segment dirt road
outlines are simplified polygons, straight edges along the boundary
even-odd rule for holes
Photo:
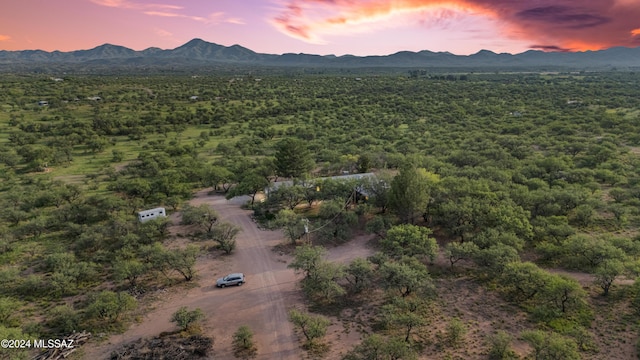
[[[231,256],[224,256],[207,254],[197,260],[197,287],[180,292],[173,289],[161,295],[161,300],[138,323],[133,325],[123,334],[112,336],[109,341],[99,346],[89,345],[84,349],[86,359],[105,359],[113,351],[125,344],[139,339],[156,336],[161,333],[176,330],[176,325],[170,322],[171,315],[183,305],[191,309],[200,308],[205,314],[204,331],[206,335],[214,337],[212,359],[234,359],[231,347],[233,333],[242,325],[248,325],[253,332],[258,351],[258,359],[298,360],[305,357],[288,318],[288,310],[294,307],[303,308],[304,303],[297,285],[299,278],[286,266],[292,257],[273,251],[274,246],[282,242],[284,237],[281,232],[260,230],[250,217],[251,211],[242,209],[240,205],[247,201],[246,197],[227,200],[221,196],[209,194],[204,190],[198,192],[192,201],[191,205],[208,204],[218,212],[221,220],[231,222],[242,229],[237,238],[237,248]],[[357,257],[367,257],[374,251],[367,245],[372,235],[360,235],[343,245],[328,249],[327,260],[346,263]],[[216,279],[232,272],[245,272],[247,282],[243,286],[218,289],[215,285]],[[346,342],[345,334],[335,336],[348,346],[359,340],[355,331]],[[179,238],[187,229],[174,225],[171,230],[172,234]],[[338,344],[332,344],[333,352],[342,351]],[[180,221],[177,213],[171,216],[175,224]],[[341,326],[336,322],[334,329],[336,333]]]
[[[288,309],[303,303],[296,288],[297,276],[286,267],[289,257],[272,252],[272,247],[283,240],[280,232],[259,230],[250,217],[251,212],[240,208],[237,201],[230,202],[219,196],[209,196],[202,190],[191,203],[195,205],[203,203],[209,204],[220,214],[221,220],[233,223],[241,227],[242,231],[238,234],[236,251],[230,256],[217,257],[207,256],[198,261],[198,282],[200,286],[189,290],[181,294],[170,294],[161,302],[156,305],[156,309],[149,312],[139,324],[134,325],[122,335],[113,336],[108,343],[93,349],[85,349],[88,358],[105,358],[113,350],[126,343],[145,337],[157,336],[160,332],[175,330],[175,324],[170,322],[170,317],[178,308],[185,306],[191,309],[200,308],[206,315],[204,326],[206,334],[214,337],[213,356],[217,359],[234,359],[231,349],[232,334],[242,325],[247,325],[252,329],[258,350],[258,359],[301,359],[302,355],[297,338],[288,319]],[[215,279],[231,272],[245,272],[247,281],[243,286],[220,289],[215,287]]]

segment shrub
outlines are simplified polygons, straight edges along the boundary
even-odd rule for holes
[[[195,308],[197,309],[189,311],[186,307],[180,307],[172,316],[171,321],[177,324],[180,329],[184,331],[198,322],[204,318],[204,314],[200,308]]]
[[[248,326],[240,326],[233,336],[233,349],[235,357],[244,359],[248,359],[256,357],[257,353],[257,349],[253,341],[253,334]]]

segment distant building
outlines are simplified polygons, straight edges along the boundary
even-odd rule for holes
[[[155,219],[159,217],[166,217],[166,212],[165,208],[161,207],[157,208],[151,209],[145,210],[138,212],[138,220],[143,223],[150,220]]]
[[[357,180],[365,178],[374,178],[377,176],[373,173],[358,173],[360,174],[339,175],[341,176],[324,177],[312,179],[299,183],[295,184],[311,188],[317,186],[317,184],[325,180],[345,181],[352,180]],[[294,182],[290,180],[288,181],[280,181],[271,183],[266,189],[265,187],[264,193],[268,196],[269,192],[277,190],[280,186],[293,186]],[[365,189],[359,187],[355,189],[360,195],[365,196],[369,196]]]
[[[196,101],[200,98],[197,96],[191,96],[189,99],[192,101]]]
[[[40,100],[42,101],[38,101],[38,105],[41,106],[47,106],[49,105],[48,101]]]
[[[90,97],[86,98],[89,100],[96,101],[101,101],[102,99],[101,97],[97,96],[92,96],[94,97]]]

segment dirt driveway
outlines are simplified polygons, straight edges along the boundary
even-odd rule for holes
[[[273,251],[273,247],[283,241],[283,234],[279,231],[261,231],[251,219],[251,211],[243,210],[240,206],[246,199],[241,198],[228,201],[221,196],[208,194],[204,190],[197,193],[191,204],[196,205],[205,203],[211,205],[218,213],[222,221],[227,221],[240,226],[242,230],[237,236],[237,248],[231,256],[206,255],[197,260],[198,286],[182,292],[171,290],[162,296],[162,300],[155,304],[155,308],[146,314],[140,323],[132,325],[124,334],[112,336],[107,343],[85,349],[86,359],[102,359],[108,357],[111,352],[125,344],[141,338],[157,336],[160,332],[176,330],[175,324],[170,322],[170,317],[178,308],[185,306],[191,309],[200,308],[205,314],[204,330],[207,335],[214,337],[212,359],[234,359],[231,348],[232,335],[240,325],[247,325],[252,329],[258,350],[258,359],[300,359],[305,356],[299,346],[299,342],[288,319],[288,310],[294,307],[303,308],[304,303],[297,285],[299,278],[286,266],[292,257]],[[329,250],[327,256],[328,260],[346,263],[356,257],[371,256],[372,250],[366,245],[371,236],[359,236],[346,244]],[[243,286],[220,289],[215,287],[215,279],[231,272],[245,272],[247,281]],[[172,233],[181,231],[180,226],[174,226]]]
[[[287,315],[289,308],[303,303],[296,288],[297,278],[293,271],[287,268],[288,256],[278,254],[272,251],[272,247],[282,241],[282,232],[259,230],[250,217],[251,212],[240,208],[238,201],[227,201],[221,196],[210,196],[202,190],[191,203],[195,205],[203,203],[209,204],[219,213],[221,220],[233,223],[241,227],[242,231],[238,234],[236,251],[230,256],[204,256],[198,260],[198,287],[177,294],[168,293],[161,302],[156,304],[155,309],[146,314],[139,324],[135,324],[123,334],[112,336],[109,342],[94,349],[85,349],[88,358],[104,358],[121,345],[145,337],[157,336],[161,332],[175,330],[175,324],[170,322],[170,317],[178,308],[185,306],[190,309],[201,308],[207,318],[204,323],[205,334],[214,336],[213,357],[217,359],[234,359],[231,349],[232,334],[242,325],[248,325],[253,331],[259,355],[257,359],[300,359],[302,354]],[[247,281],[243,286],[220,289],[215,287],[215,279],[231,272],[245,272]]]

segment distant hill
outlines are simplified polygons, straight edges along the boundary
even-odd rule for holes
[[[63,68],[67,70],[80,69],[88,70],[94,67],[108,68],[169,67],[174,68],[196,66],[231,66],[307,67],[320,68],[453,68],[478,69],[482,68],[503,69],[516,68],[521,69],[534,68],[597,69],[640,69],[640,48],[626,48],[620,47],[599,51],[573,52],[547,52],[531,50],[518,54],[496,53],[486,50],[467,56],[454,55],[447,52],[422,51],[418,52],[403,51],[384,56],[355,56],[351,55],[337,56],[332,55],[326,56],[288,53],[280,55],[257,53],[240,45],[224,46],[198,39],[194,39],[174,49],[166,50],[152,47],[138,52],[122,46],[105,44],[92,49],[63,52],[58,51],[48,52],[40,50],[10,51],[0,51],[0,71]]]

